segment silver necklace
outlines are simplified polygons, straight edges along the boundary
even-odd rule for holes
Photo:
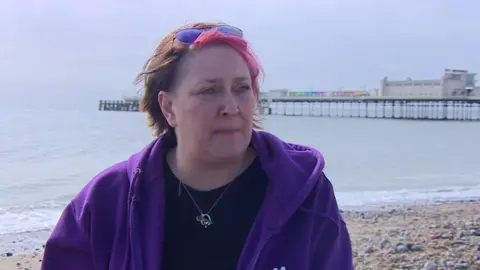
[[[213,221],[210,214],[213,209],[218,203],[235,180],[235,179],[232,180],[223,191],[221,194],[210,208],[206,213],[203,212],[193,197],[188,188],[185,184],[181,181],[180,180],[177,168],[173,166],[169,167],[177,178],[179,183],[178,193],[179,191],[178,196],[182,195],[181,194],[181,186],[183,186],[183,188],[187,193],[197,209],[200,214],[200,215],[196,216],[196,220],[205,228],[207,228],[213,224]],[[244,165],[242,165],[235,178],[239,176],[245,169]]]
[[[218,203],[223,196],[230,187],[234,181],[231,181],[224,190],[211,207],[206,213],[203,212],[193,197],[188,188],[185,184],[180,181],[179,182],[183,187],[196,207],[200,214],[196,218],[197,221],[205,228],[207,228],[213,224],[213,221],[210,214],[213,209]]]

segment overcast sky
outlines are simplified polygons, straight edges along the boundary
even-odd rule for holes
[[[232,1],[218,0],[135,1],[128,0],[0,0],[0,93],[4,96],[58,95],[87,96],[91,98],[121,98],[123,93],[134,92],[133,79],[160,39],[170,31],[186,22],[202,20],[221,20],[242,28],[262,62],[266,73],[263,90],[278,88],[324,90],[357,89],[365,85],[369,88],[379,87],[379,80],[385,76],[394,79],[438,79],[445,68],[467,69],[480,73],[480,1],[472,0],[243,0]]]

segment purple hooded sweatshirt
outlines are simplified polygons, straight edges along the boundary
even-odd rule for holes
[[[110,270],[161,270],[165,200],[162,195],[164,191],[163,176],[163,161],[166,152],[171,146],[160,137],[126,161],[118,163],[99,174],[68,204],[46,244],[42,267],[43,270],[91,270],[95,269]],[[315,149],[285,142],[266,132],[253,130],[251,146],[255,149],[261,164],[269,179],[269,184],[264,202],[251,229],[237,266],[241,270],[353,270],[351,243],[345,222],[339,212],[332,185],[323,173],[324,161],[320,153]]]

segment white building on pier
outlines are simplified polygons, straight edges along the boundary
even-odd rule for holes
[[[480,87],[476,87],[475,73],[471,73],[466,70],[445,69],[444,75],[439,80],[414,80],[408,77],[406,80],[396,81],[390,81],[386,76],[380,83],[379,96],[394,97],[402,97],[406,96],[415,97],[451,97],[456,96],[460,97],[465,96],[480,96]]]

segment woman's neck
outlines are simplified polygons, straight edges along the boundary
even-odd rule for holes
[[[247,168],[254,160],[256,155],[253,149],[248,148],[244,153],[236,157],[218,162],[212,161],[206,161],[205,159],[195,158],[181,151],[180,151],[178,147],[167,153],[167,161],[172,171],[181,182],[197,190],[211,190],[226,185],[232,181]]]

